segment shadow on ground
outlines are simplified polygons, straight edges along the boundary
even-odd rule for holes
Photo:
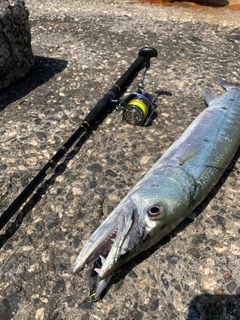
[[[8,88],[0,92],[0,111],[2,111],[10,104],[22,98],[35,89],[51,79],[57,74],[63,71],[67,66],[68,62],[65,60],[61,60],[53,58],[43,57],[39,56],[35,56],[35,60],[34,65],[31,72],[27,76],[20,80],[16,83]]]
[[[188,308],[185,312],[186,320],[196,320],[200,319],[209,320],[236,320],[240,319],[240,291],[238,295],[215,295],[205,294],[194,297],[191,301]]]

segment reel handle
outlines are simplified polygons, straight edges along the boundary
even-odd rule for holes
[[[130,85],[141,69],[145,68],[143,67],[149,68],[150,64],[150,58],[153,57],[157,57],[158,54],[156,49],[155,49],[151,47],[142,47],[144,48],[140,49],[138,58],[135,61],[129,68],[121,77],[115,84],[110,91],[114,92],[115,95],[114,98],[117,97],[119,98],[126,90],[129,85]]]

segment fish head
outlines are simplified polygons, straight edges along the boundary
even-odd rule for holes
[[[130,197],[121,202],[95,231],[86,243],[80,252],[74,264],[73,271],[75,273],[79,272],[87,265],[95,261],[100,257],[104,257],[104,263],[101,270],[100,276],[103,278],[118,268],[120,259],[123,253],[127,251],[127,248],[125,244],[125,240],[128,239],[128,234],[135,223],[137,211],[134,202]],[[103,267],[105,271],[103,273]]]
[[[167,234],[171,230],[172,216],[174,219],[174,212],[178,212],[178,206],[172,207],[179,200],[174,198],[184,197],[183,192],[179,196],[179,192],[174,193],[174,188],[177,189],[178,181],[165,177],[159,181],[153,177],[146,179],[142,179],[128,194],[118,205],[93,234],[86,243],[80,252],[75,262],[73,269],[74,274],[81,271],[85,266],[103,256],[101,269],[97,269],[101,280],[112,275],[115,270],[135,256],[152,246]]]

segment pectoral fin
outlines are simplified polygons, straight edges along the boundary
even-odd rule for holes
[[[186,149],[184,151],[181,155],[177,156],[176,158],[178,162],[179,166],[183,166],[182,165],[189,160],[194,156],[201,150],[201,146],[197,145],[198,146],[190,146]]]
[[[207,89],[201,89],[202,94],[207,104],[210,105],[210,103],[217,100],[217,98],[218,100],[220,96],[217,95],[212,92],[211,90]]]

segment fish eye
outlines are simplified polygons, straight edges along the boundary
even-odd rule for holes
[[[150,218],[155,220],[156,218],[156,220],[160,219],[165,215],[165,211],[163,207],[158,204],[153,204],[155,205],[150,206],[147,211],[148,214]]]

